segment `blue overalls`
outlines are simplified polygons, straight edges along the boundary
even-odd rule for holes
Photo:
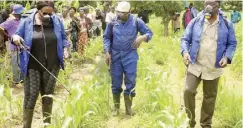
[[[132,48],[132,45],[135,40],[137,36],[138,31],[139,32],[143,35],[145,34],[147,37],[147,42],[151,39],[153,34],[151,31],[142,20],[130,14],[129,15],[128,20],[124,23],[120,23],[117,21],[114,22],[114,25],[108,24],[108,25],[104,33],[104,48],[105,52],[110,52],[111,54],[111,64],[110,71],[111,69],[112,87],[112,93],[115,94],[120,94],[122,91],[122,89],[123,73],[125,78],[124,78],[126,89],[124,92],[125,95],[130,95],[134,97],[135,95],[136,74],[137,70],[137,61],[139,57],[138,56],[137,49]],[[113,27],[113,40],[111,45],[111,43],[111,27]]]

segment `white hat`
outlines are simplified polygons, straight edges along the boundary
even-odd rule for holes
[[[121,1],[123,2],[119,2],[116,8],[116,11],[123,12],[129,12],[130,10],[130,3],[126,2],[127,1]]]

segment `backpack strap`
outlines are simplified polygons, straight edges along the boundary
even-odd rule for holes
[[[110,41],[112,47],[113,39],[113,32],[114,26],[114,22],[110,22],[112,23],[109,23],[110,27]],[[136,30],[138,34],[138,27],[139,29],[138,24],[138,22],[137,17],[135,22],[136,24]]]
[[[110,27],[110,38],[112,44],[113,38],[113,31],[114,23],[109,23]]]

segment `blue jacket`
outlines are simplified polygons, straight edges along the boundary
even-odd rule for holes
[[[59,18],[55,15],[53,14],[51,17],[53,21],[54,29],[54,33],[56,34],[57,38],[57,51],[58,56],[62,69],[64,69],[64,65],[63,58],[64,47],[68,47],[69,45],[69,43],[66,36],[64,28],[63,23],[61,23]],[[35,13],[33,13],[25,19],[21,21],[21,22],[16,32],[16,35],[18,35],[24,39],[24,41],[25,45],[31,49],[32,44],[33,30],[34,19]],[[27,52],[23,50],[20,54],[20,67],[22,72],[26,75],[27,73],[27,69],[29,61],[29,56],[30,56]]]
[[[121,23],[119,23],[116,19],[113,24],[115,25],[108,24],[104,33],[104,50],[107,52],[111,52],[111,56],[112,62],[114,62],[118,59],[122,59],[123,64],[127,64],[133,61],[137,61],[138,60],[138,56],[137,49],[132,48],[132,45],[136,38],[139,31],[143,36],[145,34],[147,37],[147,42],[151,39],[153,34],[151,31],[142,20],[130,14],[128,19],[125,24]],[[111,27],[113,27],[113,40],[111,43]]]
[[[193,7],[190,9],[193,14],[193,17],[197,17],[198,12],[196,8],[194,7]]]
[[[219,62],[225,55],[228,59],[228,62],[230,65],[235,51],[237,42],[236,39],[235,34],[232,23],[228,21],[227,20],[227,25],[225,22],[222,13],[222,11],[219,11],[219,16],[218,35],[217,45],[216,60],[216,65],[215,63],[216,68],[220,68]],[[201,13],[200,15],[192,20],[187,27],[181,40],[181,54],[183,54],[185,52],[189,52],[191,59],[191,63],[194,64],[197,58],[198,52],[199,50],[201,37],[202,35],[205,13]]]

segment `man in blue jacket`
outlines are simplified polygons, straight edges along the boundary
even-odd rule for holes
[[[217,93],[219,77],[223,74],[223,68],[227,66],[227,64],[231,64],[232,59],[234,54],[237,42],[235,36],[234,30],[232,24],[223,18],[222,12],[219,9],[220,2],[215,0],[205,0],[205,11],[203,11],[201,15],[191,21],[186,29],[181,41],[181,53],[183,56],[186,66],[188,66],[187,71],[185,88],[184,93],[184,102],[188,116],[190,119],[190,127],[194,127],[196,123],[195,118],[195,100],[196,90],[200,82],[203,81],[203,100],[202,104],[201,113],[200,126],[210,128],[212,123],[212,119],[215,107],[215,104]]]
[[[124,79],[126,88],[124,91],[124,98],[126,110],[126,114],[131,116],[135,114],[131,110],[133,96],[135,98],[135,88],[136,80],[137,64],[138,56],[137,49],[143,41],[148,42],[152,37],[152,32],[145,24],[142,20],[130,14],[130,3],[122,1],[118,3],[116,10],[118,15],[116,20],[112,23],[108,24],[105,31],[104,36],[104,49],[106,53],[106,63],[110,66],[112,82],[112,90],[115,109],[114,115],[119,115],[120,101],[120,95],[122,91],[122,87],[123,75],[124,73]],[[139,31],[142,35],[138,36],[137,35]]]

